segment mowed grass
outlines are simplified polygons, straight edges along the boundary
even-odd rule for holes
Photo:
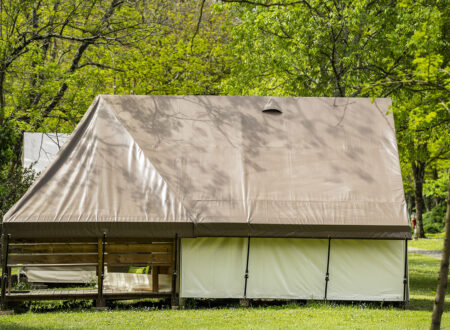
[[[441,238],[424,238],[426,239],[421,239],[409,241],[409,246],[412,247],[425,250],[442,250],[443,248],[443,241],[445,241]]]
[[[379,328],[390,329],[406,328],[411,329],[422,329],[429,328],[440,259],[414,254],[409,256],[411,296],[410,303],[406,310],[390,306],[382,306],[378,304],[340,304],[317,302],[310,302],[304,305],[291,303],[278,306],[253,307],[247,308],[236,307],[204,308],[180,310],[161,309],[155,310],[150,307],[115,307],[119,309],[100,312],[96,312],[89,309],[84,310],[67,308],[63,311],[32,312],[0,317],[0,329],[25,329],[54,328],[65,329],[69,328],[100,329],[104,328],[121,329],[168,328],[291,328],[328,329],[342,328],[361,329]],[[443,328],[450,328],[450,305],[447,301],[442,321]],[[446,293],[450,299],[450,288]]]

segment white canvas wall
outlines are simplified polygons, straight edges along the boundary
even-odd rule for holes
[[[38,173],[42,172],[54,159],[61,148],[69,138],[70,134],[58,133],[36,133],[24,132],[23,166],[27,167],[31,166]]]
[[[346,300],[403,301],[404,254],[404,241],[359,240],[332,240],[330,260],[330,278],[328,292],[328,298],[331,300]]]
[[[328,243],[327,239],[289,239],[251,238],[249,265],[249,275],[247,289],[247,298],[308,299],[324,299]],[[403,301],[404,251],[404,241],[368,240],[346,240],[332,239],[331,243],[329,272],[330,276],[327,294],[329,300]],[[244,293],[244,279],[247,250],[247,238],[198,238],[194,239],[182,239],[181,252],[181,296],[199,298],[242,298]]]
[[[181,297],[206,298],[238,298],[243,297],[244,287],[244,277],[246,262],[247,238],[198,238],[194,239],[186,238],[181,240]]]
[[[249,276],[247,294],[247,298],[323,299],[324,293],[324,275],[326,271],[328,240],[318,239],[285,239],[253,238],[251,241],[249,264]]]

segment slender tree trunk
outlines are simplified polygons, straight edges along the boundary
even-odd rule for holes
[[[2,125],[4,121],[5,117],[5,111],[4,92],[4,85],[5,75],[4,70],[1,66],[0,68],[1,72],[0,73],[0,125]]]
[[[450,208],[450,183],[449,181],[447,204],[447,208],[445,222],[445,232],[444,245],[442,253],[442,257],[435,300],[432,317],[431,328],[432,330],[436,329],[440,329],[441,319],[444,307],[445,295],[447,287],[448,281],[449,266],[450,252]]]
[[[425,163],[417,161],[419,162],[412,162],[412,167],[414,182],[415,197],[416,211],[416,217],[417,229],[415,238],[426,238],[424,231],[423,226],[422,216],[424,209],[423,186],[424,179],[425,173]]]

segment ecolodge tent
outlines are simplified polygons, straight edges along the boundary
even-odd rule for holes
[[[406,241],[411,235],[406,210],[392,113],[387,114],[391,99],[339,98],[304,98],[220,96],[102,96],[97,97],[57,157],[22,198],[4,217],[3,232],[17,238],[45,238],[102,237],[147,237],[180,238],[180,296],[211,298],[269,298],[401,301],[407,299],[407,264]]]

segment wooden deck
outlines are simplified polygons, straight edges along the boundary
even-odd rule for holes
[[[7,293],[5,297],[7,302],[15,302],[41,300],[85,300],[98,298],[98,289],[81,289],[69,290],[59,289],[57,290],[35,290],[16,292]],[[132,299],[155,298],[171,298],[171,292],[134,291],[108,290],[103,290],[103,296],[105,300],[125,300]]]
[[[1,241],[1,285],[0,308],[6,308],[8,302],[51,300],[96,300],[96,307],[103,307],[106,300],[121,300],[151,298],[170,298],[173,306],[178,304],[178,295],[179,279],[177,275],[178,261],[178,240],[177,235],[173,238],[107,238],[105,233],[103,237],[91,238],[52,238],[30,239],[16,238],[3,234]],[[96,266],[97,282],[97,289],[48,290],[10,291],[11,267],[21,267],[26,266],[30,267],[37,266],[60,266],[89,265]],[[145,287],[139,287],[134,290],[112,290],[104,288],[105,269],[117,267],[127,269],[134,266],[146,267],[147,271],[151,268],[151,286]],[[168,275],[170,284],[160,287],[159,275]]]

